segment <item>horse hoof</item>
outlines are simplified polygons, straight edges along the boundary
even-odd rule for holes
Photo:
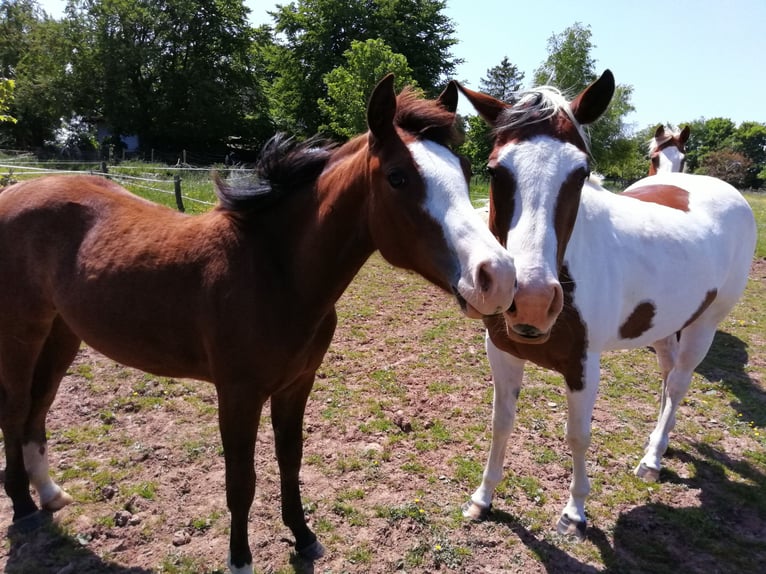
[[[472,501],[468,501],[463,505],[462,510],[463,516],[468,519],[475,522],[480,522],[486,520],[491,512],[492,506],[486,507],[481,506]]]
[[[50,512],[46,510],[39,510],[28,515],[18,519],[15,519],[9,528],[9,535],[17,534],[22,535],[30,534],[51,523],[52,519],[52,516]]]
[[[635,475],[640,478],[647,482],[655,482],[659,481],[660,470],[649,467],[642,462],[636,467],[635,471]]]
[[[557,525],[557,532],[562,535],[575,538],[579,541],[583,541],[586,536],[586,531],[587,521],[577,521],[570,519],[567,514],[562,514]]]
[[[48,501],[43,504],[43,509],[50,512],[54,512],[59,510],[74,501],[73,497],[66,492],[62,489],[60,489],[56,496],[52,499]]]
[[[227,561],[227,565],[229,570],[231,574],[253,574],[253,567],[251,563],[245,563],[242,567],[238,567],[233,564],[230,555]]]
[[[321,543],[317,539],[306,547],[300,549],[296,549],[297,553],[302,559],[312,561],[316,560],[324,556],[325,550]]]

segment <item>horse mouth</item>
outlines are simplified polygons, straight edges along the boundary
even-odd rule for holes
[[[458,303],[462,312],[467,318],[476,319],[482,319],[488,316],[483,314],[472,305],[463,297],[455,286],[452,286],[452,291],[454,296]]]
[[[507,331],[510,339],[516,342],[528,344],[541,344],[546,342],[550,336],[550,331],[544,332],[531,325],[525,324],[510,324],[509,322]]]

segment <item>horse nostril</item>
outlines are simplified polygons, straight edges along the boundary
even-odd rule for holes
[[[478,269],[477,278],[477,285],[480,291],[484,293],[490,291],[492,287],[493,280],[491,275],[486,268],[486,264],[482,264]]]

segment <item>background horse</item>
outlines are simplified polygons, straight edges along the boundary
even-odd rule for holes
[[[469,203],[466,166],[447,146],[454,141],[458,89],[451,84],[437,101],[420,100],[409,90],[396,97],[390,75],[373,90],[368,109],[369,132],[337,148],[276,138],[265,147],[255,183],[232,185],[217,181],[218,206],[204,215],[188,216],[137,198],[109,180],[85,176],[53,176],[11,185],[0,196],[0,418],[6,453],[5,489],[13,504],[14,521],[33,528],[41,519],[29,489],[31,483],[45,511],[56,511],[73,500],[49,477],[45,420],[58,386],[83,341],[116,361],[162,376],[194,378],[213,382],[217,391],[220,430],[225,460],[226,499],[231,515],[229,566],[237,574],[253,572],[246,525],[255,490],[254,449],[262,407],[269,398],[280,476],[283,520],[295,537],[297,553],[311,560],[324,552],[305,520],[299,488],[304,408],[317,371],[336,327],[335,303],[376,247],[391,264],[414,270],[454,296],[467,315],[500,313],[510,306],[514,293],[515,272],[511,256],[501,248]]]
[[[493,492],[502,477],[505,448],[512,428],[526,360],[562,373],[566,384],[568,406],[567,439],[574,459],[570,496],[558,524],[558,531],[584,537],[586,523],[585,500],[590,488],[584,457],[590,442],[591,418],[599,383],[600,354],[607,350],[654,346],[663,380],[659,419],[635,473],[648,480],[657,479],[677,409],[689,387],[693,371],[706,355],[718,325],[736,303],[746,285],[755,245],[755,221],[749,205],[736,189],[714,178],[672,172],[643,179],[622,194],[614,194],[589,180],[589,142],[582,126],[596,120],[606,109],[614,90],[614,78],[608,70],[570,103],[554,88],[542,88],[527,93],[513,106],[461,87],[482,117],[494,127],[496,136],[489,160],[491,179],[489,225],[494,235],[515,256],[518,289],[513,306],[504,315],[486,318],[488,355],[494,379],[493,430],[491,450],[481,483],[464,510],[466,516],[479,519],[490,509]]]
[[[656,129],[654,136],[649,143],[649,152],[650,160],[649,175],[655,175],[659,173],[670,172],[683,172],[685,159],[685,146],[690,134],[690,128],[687,124],[679,133],[671,132],[666,132],[663,125],[659,125]]]

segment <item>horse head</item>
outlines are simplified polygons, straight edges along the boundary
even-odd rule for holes
[[[457,86],[450,83],[436,101],[420,98],[414,90],[406,88],[397,96],[394,91],[394,75],[387,75],[374,89],[368,104],[368,147],[369,227],[373,242],[387,260],[394,265],[416,271],[435,284],[454,294],[465,313],[474,318],[505,312],[510,306],[514,296],[515,270],[511,257],[497,242],[470,203],[468,184],[471,169],[466,160],[451,150],[449,146],[459,142],[459,133],[454,126],[458,97]]]
[[[654,175],[664,172],[683,172],[685,159],[685,146],[690,134],[690,128],[687,124],[679,133],[671,132],[666,132],[663,125],[659,125],[656,129],[654,136],[649,143],[649,150],[650,162],[649,175]]]
[[[492,232],[515,258],[518,285],[514,303],[504,315],[509,338],[520,343],[541,343],[547,340],[564,303],[563,291],[560,280],[566,248],[575,224],[582,190],[590,173],[588,137],[583,127],[593,122],[604,113],[613,95],[615,86],[612,72],[607,71],[569,102],[556,88],[542,87],[521,94],[512,105],[460,86],[461,90],[480,114],[494,129],[494,145],[488,163],[490,179],[490,204],[489,225]]]

